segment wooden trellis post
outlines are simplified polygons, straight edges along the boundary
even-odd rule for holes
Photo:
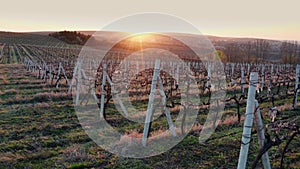
[[[106,79],[107,75],[106,77],[107,65],[105,64],[104,63],[103,67],[102,82],[101,89],[101,93],[100,108],[100,118],[103,118],[104,116],[104,107],[105,91]]]
[[[180,66],[178,62],[176,72],[176,84],[179,84],[179,78],[180,80],[179,75],[179,66]]]
[[[77,62],[75,66],[73,74],[73,77],[70,84],[67,80],[68,86],[69,84],[68,95],[70,95],[71,94],[73,86],[76,79],[76,90],[75,105],[77,106],[79,104],[79,100],[81,88],[82,80],[86,80],[89,81],[90,79],[86,76],[85,72],[81,69],[81,62]],[[88,82],[87,86],[89,86],[88,93],[90,93],[92,88],[92,86],[90,82]],[[98,101],[98,99],[95,93],[92,93],[93,97],[94,98],[97,103]],[[62,67],[62,70],[65,76],[66,76],[64,69]],[[82,100],[80,104],[85,100],[86,96],[82,99]],[[76,77],[77,74],[77,79]]]
[[[46,82],[47,76],[47,71],[49,70],[47,65],[45,64],[47,63],[44,63],[44,67],[43,76],[43,81]]]
[[[254,116],[255,98],[255,94],[256,86],[258,82],[258,73],[256,72],[252,72],[250,75],[250,85],[249,87],[247,101],[245,118],[243,130],[242,139],[241,149],[240,151],[238,163],[238,169],[245,169],[247,161],[249,146],[251,138],[251,132]]]
[[[271,68],[270,81],[270,85],[272,85],[273,78],[274,66],[272,63]]]
[[[163,89],[163,84],[160,76],[157,77],[159,77],[160,89],[159,91],[162,97],[163,97],[162,101],[163,99],[163,109],[166,114],[169,127],[170,127],[171,132],[173,136],[176,136],[176,134],[172,120],[170,113],[169,108],[166,107],[167,101],[167,99]]]
[[[51,69],[53,69],[52,64],[50,64],[49,69],[49,80],[51,85],[52,85],[53,73],[52,75],[53,70]]]
[[[247,67],[247,73],[249,77],[250,74],[250,66],[251,66],[248,62]]]
[[[296,70],[295,85],[295,89],[294,89],[295,91],[294,96],[295,94],[294,98],[293,107],[294,109],[297,108],[298,89],[299,77],[299,66],[297,63]]]
[[[261,73],[261,91],[263,91],[264,87],[265,73],[265,66],[263,63]]]
[[[156,90],[157,80],[159,80],[160,94],[161,94],[164,106],[164,110],[165,110],[169,126],[173,136],[176,136],[176,132],[175,132],[173,123],[171,118],[169,109],[166,106],[166,96],[163,90],[163,85],[161,79],[159,75],[160,71],[160,61],[158,58],[155,62],[154,70],[151,87],[151,92],[150,92],[148,105],[144,128],[143,134],[142,141],[143,146],[146,146],[147,140],[148,137],[150,124],[153,114],[154,95]]]
[[[74,85],[75,81],[75,77],[77,72],[80,71],[80,65],[79,67],[80,63],[77,63],[75,66],[73,74],[71,83],[69,84],[68,95],[72,94],[71,93],[72,87]]]
[[[81,72],[83,79],[87,81],[88,90],[87,94],[92,94],[92,96],[97,103],[98,103],[98,99],[95,93],[96,92],[92,92],[93,88],[93,86],[90,80],[91,80],[91,79],[87,77],[83,69],[81,69]],[[88,103],[89,99],[89,97],[87,97],[91,95],[85,95],[83,99],[82,99],[80,104],[82,104],[85,99],[87,100],[86,104]]]
[[[120,106],[126,117],[128,116],[128,113],[124,105],[119,96],[119,95],[114,88],[114,83],[113,85],[112,81],[108,75],[107,74],[107,79],[110,85],[111,85],[111,89],[112,89],[114,95],[115,93],[116,97],[116,98],[118,102],[120,105]]]
[[[102,82],[101,88],[101,92],[100,109],[100,118],[103,118],[104,116],[104,103],[105,95],[105,91],[106,79],[111,86],[112,93],[116,95],[116,98],[118,102],[120,105],[121,109],[124,113],[127,118],[128,114],[128,113],[126,109],[117,92],[115,91],[113,82],[112,81],[108,75],[107,72],[107,65],[105,64],[103,64]]]
[[[124,62],[124,69],[123,76],[126,80],[127,76],[127,65],[128,67],[127,63],[129,62]]]
[[[80,86],[82,78],[82,75],[80,69],[81,71],[81,65],[79,62],[77,69],[78,69],[78,73],[77,71],[78,75],[76,89],[76,94],[75,105],[77,106],[79,101],[80,91]],[[74,77],[73,78],[74,80]]]
[[[59,65],[57,77],[56,87],[57,89],[60,83],[61,79],[60,73],[61,74],[62,73],[66,80],[67,84],[69,84],[68,78],[62,65],[60,61]]]
[[[110,65],[110,71],[112,71],[114,62],[114,60],[111,60]]]
[[[3,55],[3,49],[5,45],[6,44],[4,44],[1,49],[0,54],[0,61]]]
[[[77,62],[77,63],[74,70],[73,75],[73,76],[72,80],[70,84],[68,83],[69,84],[68,95],[70,95],[72,90],[73,84],[74,86],[75,80],[76,80],[77,84],[76,85],[76,92],[75,105],[77,106],[79,102],[80,91],[80,87],[82,79],[81,67],[81,63],[79,62]],[[76,79],[75,76],[76,78],[76,73],[77,75],[77,81]]]
[[[235,64],[233,62],[231,65],[231,83],[234,84],[234,70]]]
[[[260,147],[263,147],[265,138],[264,134],[264,130],[259,107],[257,100],[255,100],[255,94],[256,86],[258,82],[258,73],[253,71],[250,75],[250,85],[248,93],[246,111],[244,124],[242,138],[241,150],[240,151],[238,163],[238,169],[244,169],[246,168],[248,153],[250,143],[251,139],[251,133],[253,122],[254,120],[258,136],[258,140]],[[267,151],[263,156],[262,159],[263,165],[265,169],[271,169],[269,159]]]
[[[36,62],[33,66],[33,73],[35,76],[37,72],[36,69]]]
[[[261,149],[264,146],[265,140],[264,126],[262,121],[261,114],[258,102],[259,101],[255,100],[255,109],[256,107],[255,116],[255,121],[254,121],[256,128],[258,137],[258,141]],[[265,152],[262,157],[262,162],[265,169],[271,169],[271,167],[269,159],[268,152]]]
[[[39,79],[41,76],[41,67],[42,66],[38,65],[38,74],[37,78]]]
[[[52,85],[54,80],[54,76],[56,72],[54,71],[56,71],[54,67],[53,66],[54,65],[50,65],[52,66],[52,77],[50,84]]]
[[[245,81],[244,76],[244,67],[242,64],[241,69],[241,83],[242,95],[244,95],[244,85]]]
[[[208,63],[207,67],[209,68],[207,69],[208,75],[206,85],[206,89],[207,91],[209,87],[210,88],[211,83],[210,85],[211,75],[211,63]]]

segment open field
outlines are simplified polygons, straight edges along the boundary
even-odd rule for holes
[[[80,51],[80,47],[63,44],[63,47],[51,46],[37,46],[35,40],[46,41],[41,37],[26,36],[25,41],[34,44],[12,44],[17,41],[8,37],[4,37],[10,44],[3,44],[0,68],[0,168],[225,168],[236,168],[239,156],[247,98],[242,100],[242,87],[247,97],[250,69],[260,73],[260,85],[265,87],[257,86],[258,90],[257,97],[262,114],[264,125],[291,122],[296,126],[300,125],[300,108],[293,108],[293,104],[296,69],[296,65],[247,64],[231,63],[225,64],[226,95],[225,108],[222,114],[222,119],[212,136],[204,144],[199,144],[199,136],[208,113],[210,102],[209,97],[218,87],[207,87],[209,73],[195,62],[191,61],[190,66],[197,73],[187,77],[185,70],[191,69],[184,66],[178,75],[178,79],[170,78],[170,74],[163,72],[160,75],[164,84],[163,88],[170,89],[168,103],[175,102],[175,106],[169,106],[173,122],[182,106],[178,103],[181,98],[177,95],[185,90],[193,94],[198,91],[203,102],[196,108],[197,112],[196,122],[183,140],[170,150],[159,155],[145,158],[127,158],[115,155],[98,146],[85,132],[78,119],[75,109],[75,95],[77,91],[76,84],[80,76],[73,77],[77,56]],[[114,69],[115,65],[108,62],[108,75],[118,71],[120,76],[131,74],[130,83],[123,83],[121,78],[115,76],[115,80],[118,82],[120,90],[128,91],[133,107],[139,110],[146,111],[147,107],[151,85],[151,80],[154,70],[138,71],[138,67],[130,64]],[[105,89],[105,118],[114,129],[125,136],[142,138],[144,124],[132,122],[123,117],[114,105],[114,98],[109,98],[113,94],[111,86],[102,84],[101,78],[105,69],[96,62],[87,58],[90,68],[97,69],[96,96],[100,98]],[[284,168],[300,168],[300,133],[291,142],[286,151],[284,161]],[[280,168],[281,154],[288,140],[283,138],[281,145],[271,147],[269,155],[272,168]],[[156,136],[168,129],[168,123],[165,117],[158,115],[151,125],[149,136]],[[260,148],[257,139],[257,132],[253,127],[248,159],[248,166],[250,167],[258,154]],[[189,84],[187,80],[194,75],[199,83],[188,85],[190,89],[173,90],[175,80],[184,84]],[[268,109],[276,107],[279,112],[274,123]],[[290,137],[289,130],[277,133]],[[68,94],[73,78],[75,80],[72,91]],[[172,77],[176,77],[176,66],[174,66]],[[176,128],[177,135],[182,134],[182,129]],[[260,160],[256,168],[263,168]],[[163,63],[164,67],[168,68],[169,63]],[[216,76],[219,72],[213,72],[211,76]],[[244,75],[245,84],[242,83],[242,74]],[[241,122],[238,121],[238,114],[241,115]],[[272,131],[267,133],[273,138]],[[47,43],[56,44],[54,40]],[[121,59],[122,55],[114,55]],[[272,90],[272,96],[267,90]],[[149,62],[150,67],[155,65]],[[300,107],[299,101],[296,106]],[[88,76],[90,72],[85,72]]]
[[[1,78],[1,108],[0,106],[1,131],[0,168],[81,168],[83,167],[90,168],[164,168],[168,167],[175,168],[235,168],[237,164],[238,155],[240,147],[240,141],[242,133],[242,124],[238,124],[235,118],[226,118],[213,135],[204,145],[198,143],[199,128],[195,127],[182,142],[167,152],[157,156],[143,159],[134,159],[118,157],[98,147],[85,133],[78,121],[73,106],[72,97],[62,94],[53,87],[43,84],[41,80],[37,80],[25,70],[23,65],[15,64],[1,64],[0,71],[4,73]],[[286,162],[290,168],[296,168],[300,165],[299,146],[299,136],[293,142],[287,155]],[[293,118],[299,115],[299,111],[284,110],[289,107],[285,102],[290,102],[290,98],[285,99],[276,101],[276,105],[281,105],[283,110],[279,118]],[[272,148],[269,152],[273,167],[278,167],[279,158],[278,154],[284,145]],[[252,161],[257,153],[258,147],[256,140],[256,136],[254,133],[253,138],[253,142],[250,147],[249,160]],[[261,107],[267,109],[268,104],[262,104]],[[266,117],[265,122],[270,121]],[[229,110],[227,114],[232,114]]]

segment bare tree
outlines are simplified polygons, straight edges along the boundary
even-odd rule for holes
[[[268,41],[263,39],[258,39],[253,42],[254,48],[254,55],[259,59],[256,61],[265,61],[268,56],[269,56],[270,52],[270,45]]]
[[[242,48],[243,45],[237,42],[231,42],[233,43],[229,43],[225,45],[225,49],[224,52],[228,59],[228,62],[245,62],[244,57],[240,57],[243,56],[244,56],[244,52]]]
[[[300,46],[296,40],[296,45],[297,43],[296,48],[296,60],[299,65],[300,61]]]
[[[241,44],[241,49],[244,57],[243,58],[244,62],[246,57],[246,62],[250,63],[251,61],[250,62],[251,56],[252,56],[254,51],[253,52],[253,48],[254,46],[253,41],[248,41],[245,43]]]
[[[226,60],[229,62],[233,62],[235,59],[234,60],[235,56],[235,44],[233,43],[228,43],[230,44],[226,44],[225,47],[224,53],[225,53],[228,59]]]
[[[280,49],[280,53],[282,60],[283,63],[290,64],[294,64],[298,61],[297,56],[299,55],[298,52],[298,42],[296,41],[286,41],[282,42]]]

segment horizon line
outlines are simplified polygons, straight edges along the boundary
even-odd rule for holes
[[[220,38],[228,38],[247,39],[260,39],[278,41],[296,41],[300,43],[300,40],[292,39],[279,39],[267,37],[251,36],[253,37],[248,36],[238,35],[227,35],[209,34],[211,33],[205,34],[201,34],[182,32],[163,32],[166,33],[173,33],[184,34],[199,35],[210,36]],[[131,32],[126,32],[110,30],[91,30],[93,29],[87,30],[69,29],[61,29],[59,30],[26,30],[22,31],[12,30],[0,30],[0,32],[20,33],[34,33],[53,32],[69,31],[84,32],[100,32],[98,31],[106,32],[125,33],[129,33]]]

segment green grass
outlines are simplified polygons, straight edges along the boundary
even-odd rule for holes
[[[239,154],[243,124],[236,123],[225,125],[219,125],[211,137],[204,144],[199,144],[199,130],[192,130],[188,134],[180,143],[168,151],[156,156],[138,159],[119,157],[106,151],[100,147],[89,138],[79,123],[73,105],[72,97],[63,97],[56,95],[49,98],[37,94],[53,91],[58,91],[52,86],[47,86],[41,87],[42,82],[29,75],[24,69],[22,65],[13,64],[15,65],[0,65],[0,72],[5,72],[6,79],[8,80],[8,84],[0,83],[1,99],[4,104],[0,104],[0,168],[125,168],[226,168],[236,168]],[[143,124],[135,123],[124,119],[117,111],[113,104],[109,104],[106,110],[111,124],[115,126],[120,133],[125,133],[135,130],[142,134]],[[297,168],[300,164],[299,136],[291,143],[291,150],[286,154],[285,165],[290,165],[286,168]],[[280,153],[285,143],[277,147],[272,148],[269,152],[272,167],[275,168],[279,166]],[[152,123],[151,133],[161,129],[169,128],[164,114]],[[253,140],[250,145],[248,166],[250,166],[258,151],[257,135],[253,133]],[[287,109],[281,112],[279,119],[287,119],[299,116],[299,110],[295,111]],[[206,118],[207,110],[200,110],[196,120],[198,124],[203,124]],[[275,105],[284,105],[291,102],[293,98],[289,97],[284,99],[277,99]],[[141,109],[145,109],[147,102],[134,102],[135,108]],[[225,111],[228,117],[236,115],[236,108],[231,108]],[[260,105],[265,113],[271,104],[268,102]],[[173,120],[177,117],[178,112],[171,112]],[[270,119],[265,115],[264,124],[269,123]],[[246,111],[243,105],[241,112]]]

